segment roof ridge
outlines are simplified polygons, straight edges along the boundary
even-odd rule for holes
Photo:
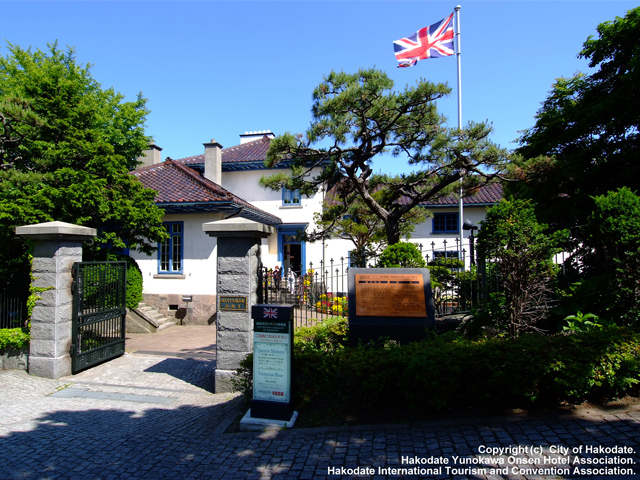
[[[253,140],[238,144],[230,147],[224,148],[222,148],[222,151],[227,150],[231,150],[251,145],[260,142],[265,142],[265,140],[270,143],[270,138],[266,135],[263,136],[263,137]]]
[[[271,138],[266,135],[260,138],[221,149],[221,153],[230,152],[228,153],[234,152],[241,149],[249,148],[256,145],[260,143],[270,143]],[[198,154],[173,160],[181,163],[185,163],[197,159],[201,159],[197,157],[204,157],[204,153]]]

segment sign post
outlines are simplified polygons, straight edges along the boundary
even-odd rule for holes
[[[249,424],[262,428],[273,425],[283,427],[292,427],[298,414],[293,409],[292,382],[291,383],[293,359],[293,305],[278,305],[264,304],[251,306],[251,313],[254,325],[253,342],[253,398],[250,403],[250,409],[240,423],[244,429],[250,429]]]

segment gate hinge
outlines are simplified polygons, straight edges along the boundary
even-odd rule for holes
[[[69,354],[73,356],[74,355],[77,353],[77,348],[75,344],[71,344],[70,350]]]

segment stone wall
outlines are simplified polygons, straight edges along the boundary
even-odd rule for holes
[[[29,351],[29,347],[28,345],[20,349],[16,348],[10,348],[0,349],[0,370],[27,370],[28,366]]]
[[[193,295],[191,303],[182,301],[183,296],[179,294],[143,294],[143,302],[147,305],[157,307],[160,313],[170,318],[175,318],[184,325],[210,325],[215,324],[216,314],[216,295]]]

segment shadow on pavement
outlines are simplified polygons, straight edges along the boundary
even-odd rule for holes
[[[167,358],[144,370],[144,372],[167,374],[175,378],[205,390],[211,393],[215,393],[215,376],[216,360],[192,358],[185,359],[181,358]]]
[[[512,457],[524,460],[544,456],[557,458],[553,448],[561,445],[572,451],[586,445],[627,446],[635,449],[635,454],[611,455],[620,458],[635,458],[635,465],[619,465],[638,474],[638,419],[548,418],[531,417],[482,419],[472,422],[324,429],[308,429],[227,435],[222,435],[223,419],[233,417],[242,401],[239,397],[225,403],[212,406],[184,406],[172,409],[156,408],[134,411],[118,409],[57,410],[38,417],[33,428],[25,432],[25,424],[2,437],[0,452],[1,476],[3,480],[44,480],[88,479],[113,480],[148,479],[152,480],[254,478],[258,479],[355,478],[349,474],[335,476],[329,473],[330,468],[371,468],[377,473],[365,478],[457,478],[480,479],[493,478],[514,479],[523,477],[515,468],[543,468],[551,465],[503,464],[509,469],[504,475],[492,476],[485,471],[489,464],[478,462],[481,446],[516,448],[539,448],[540,453],[513,453]],[[409,475],[380,474],[378,468],[409,468],[403,457],[415,460],[423,470],[441,468],[441,473]],[[580,478],[572,473],[575,465],[563,465],[559,474],[545,475],[527,474],[524,478]],[[601,478],[633,478],[633,474],[626,474]],[[459,468],[449,473],[443,466],[445,458],[450,468]],[[428,464],[427,459],[438,459],[439,464]],[[581,454],[582,458],[607,456]]]

